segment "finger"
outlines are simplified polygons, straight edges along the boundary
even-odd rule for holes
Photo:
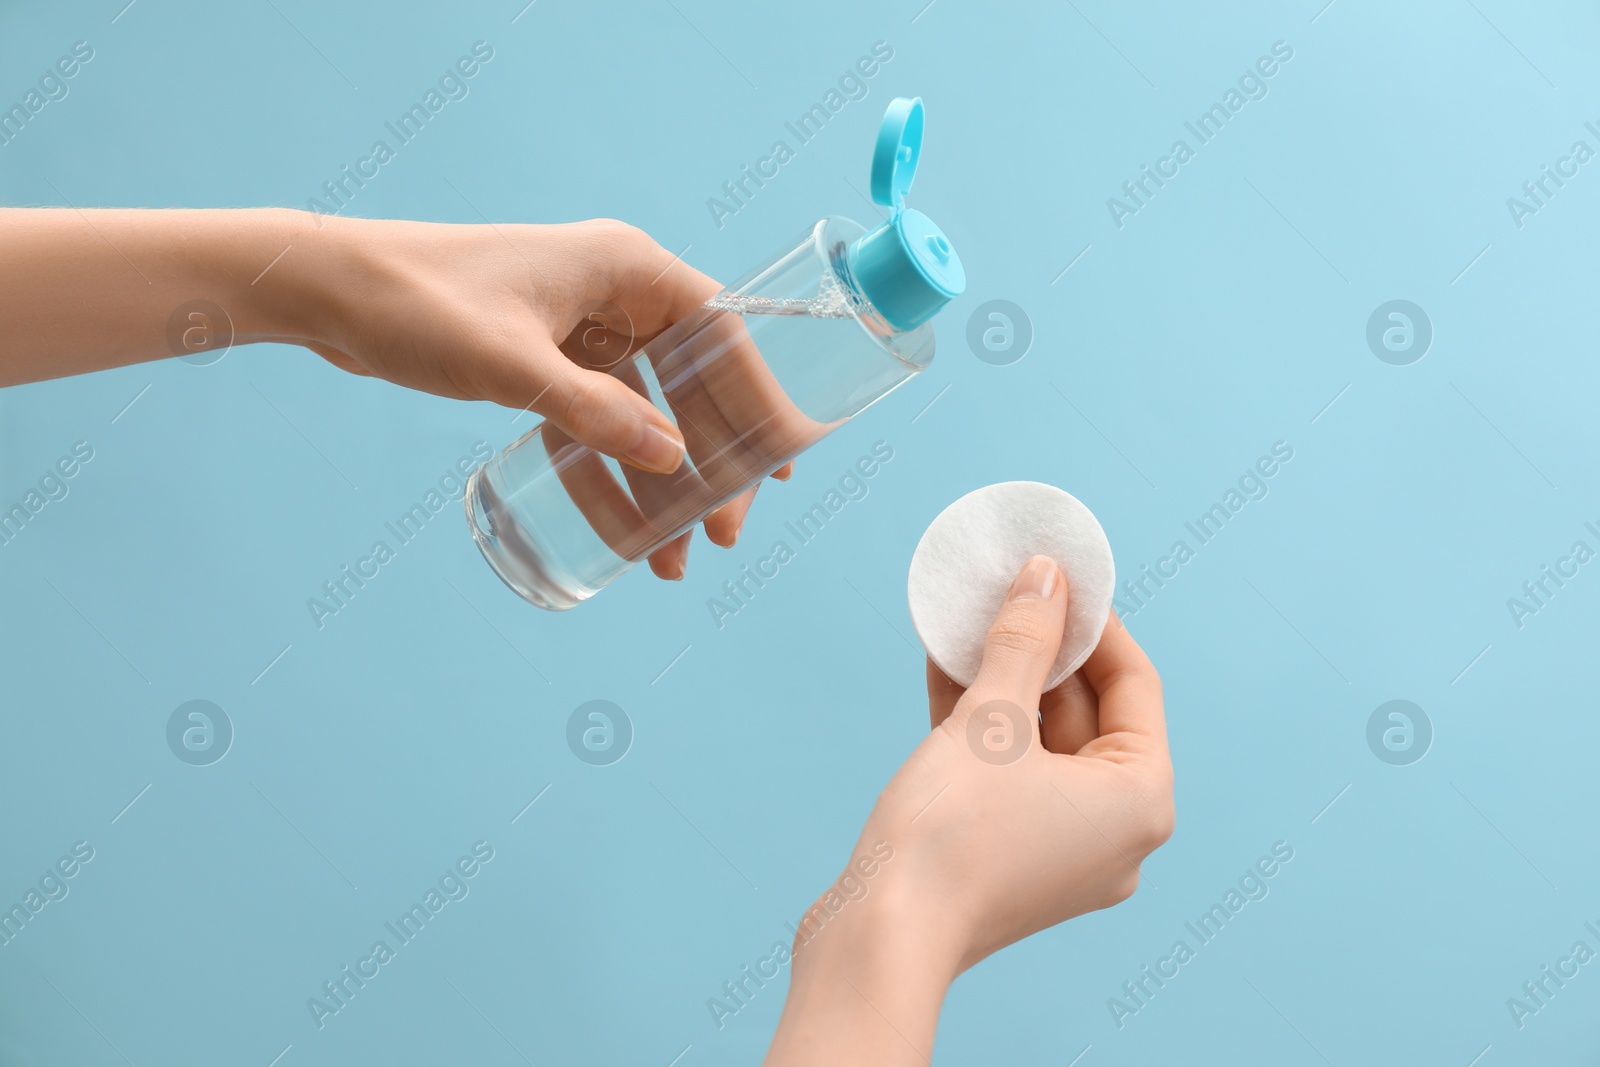
[[[683,426],[680,434],[667,425],[660,427],[681,443],[685,437],[707,483],[731,493],[779,459],[796,453],[829,429],[811,422],[790,402],[768,370],[738,315],[702,313],[704,303],[721,289],[718,283],[697,271],[639,229],[606,219],[573,228],[573,235],[591,252],[598,250],[598,286],[591,295],[596,304],[609,306],[620,315],[602,317],[603,336],[621,332],[641,343],[666,329],[674,336],[662,351],[652,354],[668,400]],[[655,466],[655,460],[668,455],[642,435],[636,441],[648,455],[630,459],[627,449],[640,431],[638,423],[615,433],[614,448],[593,443],[583,425],[564,425],[574,436],[598,449],[648,469],[671,472],[673,466]],[[705,407],[728,409],[717,417]],[[731,395],[724,396],[723,384],[731,386]]]
[[[619,465],[621,481],[599,452],[580,445],[557,426],[547,422],[537,432],[560,484],[591,529],[616,555],[627,560],[638,560],[660,545],[662,537],[684,529],[694,516],[693,503],[705,489],[689,465],[670,475],[654,474]]]
[[[1065,577],[1051,558],[1035,555],[1024,566],[1008,592],[1007,597],[987,635],[982,662],[977,676],[968,692],[969,704],[1001,699],[1009,701],[1025,709],[1035,710],[1059,648],[1064,628],[1068,596]]]
[[[686,462],[669,474],[654,473],[626,465],[620,465],[621,472],[641,512],[650,525],[649,535],[652,540],[680,535],[699,517],[699,513],[710,492],[694,465]],[[629,363],[620,366],[611,373],[635,392],[644,395],[647,389],[643,375],[637,365]]]
[[[1143,752],[1166,757],[1167,741],[1161,681],[1155,667],[1113,611],[1097,648],[1081,670],[1098,695],[1099,739],[1086,748]]]
[[[579,444],[555,424],[546,422],[538,434],[563,489],[594,532],[616,555],[629,560],[639,559],[665,536],[681,529],[694,518],[695,502],[704,499],[706,489],[691,465],[683,465],[673,474],[656,474],[620,464],[621,481],[600,454]],[[652,568],[663,577],[679,579],[686,556],[686,543],[675,552],[665,552],[669,545],[659,545],[652,555]]]
[[[621,467],[625,487],[597,452],[579,447],[557,427],[548,424],[540,431],[558,478],[581,515],[607,546],[623,559],[636,559],[664,533],[682,524],[668,513],[683,510],[684,499],[694,500],[698,481],[691,467],[668,476]],[[686,532],[649,554],[651,570],[663,579],[680,580],[685,574],[690,533]]]
[[[649,562],[652,571],[657,577],[667,580],[677,581],[683,579],[686,569],[689,543],[693,532],[686,532],[650,555]]]
[[[601,456],[592,450],[580,447],[558,427],[547,423],[540,431],[540,438],[562,487],[589,526],[611,550],[624,559],[637,559],[654,541],[651,526],[634,499],[616,478]]]
[[[951,679],[929,659],[926,665],[927,685],[929,701],[930,726],[935,729],[950,716],[965,690]]]
[[[766,440],[762,420],[766,415],[764,394],[756,388],[734,400],[717,392],[716,383],[734,375],[739,364],[762,360],[737,317],[728,316],[705,324],[678,350],[662,353],[656,368],[667,401],[683,433],[688,453],[708,482],[730,494],[759,479],[763,472],[792,454],[773,450],[774,445]]]
[[[708,515],[704,521],[704,528],[709,539],[720,547],[729,548],[734,546],[759,487],[754,485]]]
[[[1080,670],[1070,675],[1065,682],[1041,697],[1041,740],[1046,750],[1058,754],[1076,754],[1080,749],[1098,736],[1098,702],[1096,693]]]
[[[710,514],[705,521],[705,529],[710,540],[721,547],[730,548],[735,545],[759,487],[756,485]],[[781,481],[786,481],[792,476],[793,466],[792,460],[770,476]]]
[[[668,402],[684,433],[690,454],[709,482],[741,488],[784,463],[826,433],[832,426],[813,421],[791,400],[757,348],[740,316],[722,314],[699,325],[678,350],[660,353],[656,368]]]
[[[578,368],[559,355],[551,374],[548,393],[532,405],[577,440],[594,449],[642,469],[658,473],[672,473],[681,465],[685,452],[682,436],[670,419],[643,396],[610,374]]]
[[[517,339],[524,347],[513,357],[481,361],[475,369],[480,395],[508,407],[530,409],[543,416],[581,444],[643,469],[669,474],[678,468],[684,453],[682,438],[669,418],[649,401],[613,376],[574,365],[550,339],[538,337],[536,325]]]

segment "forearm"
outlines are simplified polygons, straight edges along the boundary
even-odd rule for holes
[[[231,340],[235,344],[271,340],[302,341],[325,300],[314,281],[315,267],[329,262],[331,234],[306,213],[284,209],[173,210],[4,209],[0,219],[0,386],[54,378],[201,350]],[[220,308],[228,321],[210,323],[179,312],[198,300]]]
[[[925,1067],[931,1057],[939,1013],[946,990],[958,971],[958,953],[939,923],[926,921],[882,884],[861,901],[849,903],[819,927],[814,921],[803,923],[796,941],[789,991],[781,1019],[765,1061],[766,1067],[837,1067]]]

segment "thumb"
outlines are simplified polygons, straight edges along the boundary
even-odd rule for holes
[[[671,473],[680,466],[685,450],[682,435],[670,419],[653,404],[637,371],[625,364],[614,374],[576,366],[553,343],[535,341],[529,345],[532,351],[507,364],[496,363],[488,375],[487,398],[509,406],[527,408],[551,421],[575,441],[639,468],[660,473]]]
[[[1068,596],[1065,577],[1052,558],[1036,555],[1026,563],[1012,585],[996,619],[988,633],[979,672],[966,697],[967,703],[976,704],[1003,699],[1030,711],[1036,709],[1063,637]]]
[[[558,353],[547,394],[532,406],[581,443],[644,470],[670,474],[678,468],[686,450],[681,433],[649,399],[642,378],[626,363],[614,374],[577,367]]]

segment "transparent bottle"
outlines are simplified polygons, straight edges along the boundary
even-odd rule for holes
[[[845,217],[825,217],[775,260],[752,271],[610,371],[674,420],[687,445],[683,464],[669,475],[629,467],[576,442],[549,422],[541,424],[472,473],[465,496],[469,526],[487,561],[512,590],[539,607],[562,611],[578,604],[929,365],[934,347],[930,318],[965,287],[964,271],[947,238],[925,215],[902,207],[920,153],[923,125],[922,101],[900,98],[890,104],[878,137],[872,169],[873,199],[893,209],[890,219],[870,231]]]

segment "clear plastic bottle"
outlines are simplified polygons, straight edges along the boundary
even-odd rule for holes
[[[933,358],[931,317],[965,286],[963,267],[947,239],[927,217],[902,205],[920,154],[923,124],[921,100],[892,101],[880,130],[872,171],[873,199],[893,209],[891,218],[871,231],[842,216],[819,220],[795,245],[712,299],[610,371],[672,418],[687,443],[684,462],[673,474],[657,474],[622,465],[543,422],[473,473],[464,498],[473,537],[497,574],[518,594],[539,607],[560,611],[575,606],[923,369]]]

